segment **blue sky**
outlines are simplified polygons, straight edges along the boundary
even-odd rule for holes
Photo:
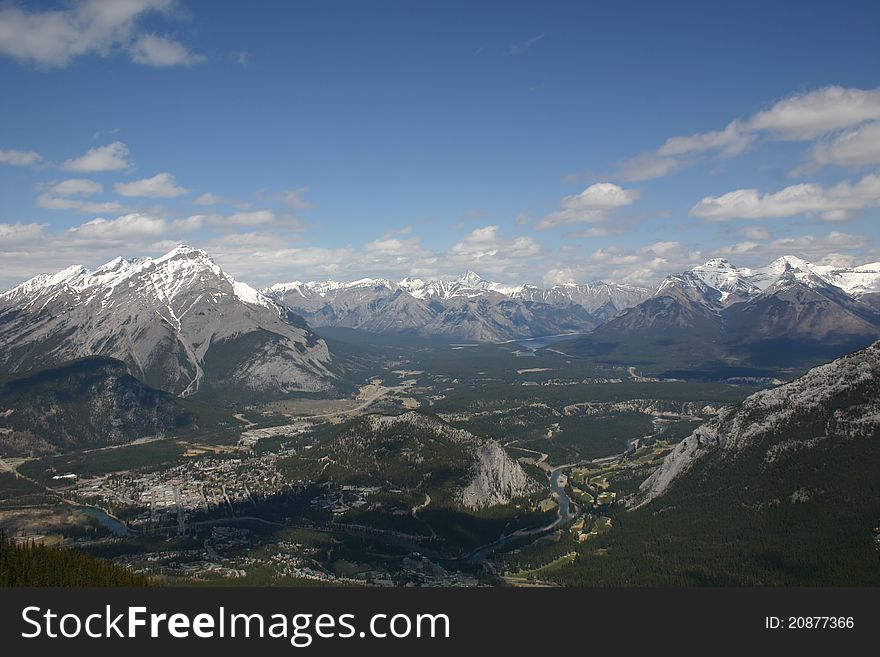
[[[501,282],[555,283],[598,279],[645,283],[719,255],[743,265],[760,265],[784,253],[846,266],[879,260],[877,223],[880,213],[880,4],[873,2],[521,2],[207,2],[160,0],[4,3],[0,15],[0,288],[75,262],[93,267],[116,256],[158,255],[181,241],[205,248],[234,276],[256,285],[298,279],[453,275],[469,268]]]

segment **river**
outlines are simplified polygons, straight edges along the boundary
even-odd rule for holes
[[[103,527],[107,529],[115,536],[127,536],[131,534],[131,530],[127,526],[117,519],[110,516],[100,508],[88,506],[78,508],[83,513],[97,520]]]
[[[551,470],[549,478],[549,486],[551,494],[558,504],[558,511],[556,520],[547,526],[529,529],[519,529],[510,534],[504,535],[494,542],[480,548],[468,557],[468,561],[475,562],[485,562],[489,554],[513,541],[532,536],[538,536],[549,533],[570,522],[576,517],[576,508],[569,498],[564,489],[563,477],[565,472],[572,465],[562,465]]]

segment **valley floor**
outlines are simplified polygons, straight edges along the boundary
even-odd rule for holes
[[[33,458],[6,459],[0,463],[0,525],[18,540],[58,543],[98,555],[160,580],[201,584],[297,585],[301,584],[474,586],[480,584],[534,585],[555,581],[551,576],[614,527],[623,502],[675,444],[721,406],[741,400],[765,382],[690,381],[644,373],[639,366],[572,359],[549,344],[523,355],[521,344],[486,345],[384,340],[357,346],[365,361],[361,370],[348,373],[355,392],[346,398],[292,397],[239,408],[213,430],[118,447]],[[466,509],[420,491],[366,478],[347,483],[319,476],[330,465],[310,457],[354,420],[369,413],[397,414],[416,409],[475,435],[495,439],[537,484],[533,494],[482,510]]]

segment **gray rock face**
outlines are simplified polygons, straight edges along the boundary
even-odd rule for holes
[[[723,458],[735,458],[747,448],[756,447],[762,450],[764,464],[769,465],[787,456],[809,449],[826,440],[852,440],[875,435],[880,427],[880,342],[876,342],[869,347],[811,370],[801,377],[789,383],[753,394],[739,406],[722,408],[715,417],[699,427],[670,453],[659,468],[641,486],[635,506],[641,506],[660,496],[701,459],[713,454]],[[790,438],[785,431],[794,426],[803,428]]]
[[[471,271],[456,279],[427,281],[407,278],[397,283],[383,279],[364,279],[348,283],[292,283],[275,285],[262,291],[268,296],[288,306],[315,326],[340,326],[379,332],[404,332],[426,336],[440,336],[489,342],[589,330],[599,324],[604,318],[645,298],[649,291],[634,286],[600,283],[581,285],[560,285],[545,289],[527,285],[508,287],[487,281]]]
[[[519,464],[511,459],[496,440],[487,440],[476,451],[473,469],[473,479],[461,490],[461,503],[467,508],[478,509],[507,503],[536,491],[537,487],[534,481],[528,477]]]
[[[181,246],[156,259],[114,260],[92,272],[78,265],[52,275],[40,275],[0,296],[0,368],[6,371],[21,371],[91,355],[111,356],[125,362],[136,377],[155,387],[185,396],[209,389],[216,391],[238,389],[260,392],[316,391],[331,388],[333,377],[328,369],[330,358],[326,344],[312,333],[300,318],[243,283],[237,282],[219,268],[204,251]]]

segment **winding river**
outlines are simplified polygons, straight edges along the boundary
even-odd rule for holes
[[[551,495],[558,504],[558,512],[556,520],[550,524],[543,527],[528,529],[520,529],[501,537],[494,542],[480,548],[468,557],[469,562],[486,562],[489,554],[513,541],[532,536],[538,536],[549,533],[570,522],[576,517],[576,507],[565,492],[563,478],[566,477],[565,472],[572,465],[563,465],[552,469],[549,476],[549,486]]]

